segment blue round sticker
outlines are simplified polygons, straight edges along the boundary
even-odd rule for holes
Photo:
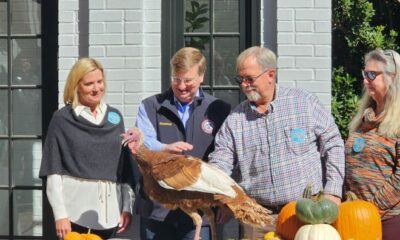
[[[299,128],[293,128],[290,133],[290,137],[292,141],[292,142],[300,144],[300,143],[304,143],[307,137],[307,134],[305,129]]]
[[[121,119],[120,115],[115,112],[109,112],[108,114],[108,118],[107,118],[109,122],[116,125],[120,123]]]
[[[363,149],[365,145],[365,139],[361,137],[359,137],[355,139],[353,145],[353,150],[356,152],[361,152]]]

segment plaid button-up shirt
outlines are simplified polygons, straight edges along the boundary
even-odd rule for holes
[[[269,106],[267,113],[259,113],[254,105],[247,101],[242,102],[228,117],[220,129],[215,140],[215,150],[209,157],[209,162],[230,174],[242,186],[246,193],[257,200],[262,205],[281,205],[293,200],[297,200],[301,198],[304,189],[308,183],[312,183],[314,194],[323,189],[326,194],[332,194],[340,197],[342,193],[342,187],[344,175],[344,145],[337,127],[330,113],[325,109],[316,96],[308,93],[304,90],[280,87],[276,87],[275,98]]]

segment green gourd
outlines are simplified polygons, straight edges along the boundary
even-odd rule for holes
[[[337,204],[330,200],[322,198],[322,192],[320,192],[315,200],[309,199],[302,199],[297,201],[296,208],[296,216],[303,222],[309,224],[324,224],[322,223],[328,224],[332,223],[337,219],[338,215],[338,208]]]

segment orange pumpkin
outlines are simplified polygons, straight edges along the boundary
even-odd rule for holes
[[[354,239],[361,239],[382,240],[382,228],[380,215],[377,207],[373,203],[366,201],[357,199],[354,193],[350,192],[346,192],[347,201],[342,203],[339,207],[339,215],[337,220],[332,224],[337,230],[343,240]]]
[[[81,234],[77,232],[69,232],[64,238],[64,240],[102,240],[102,238],[95,234],[90,233],[90,229],[89,232],[85,234]]]
[[[292,201],[285,205],[281,210],[278,216],[276,224],[276,232],[286,240],[293,240],[298,230],[305,224],[297,218],[296,213],[296,201]],[[303,198],[307,198],[310,199],[312,194],[311,189],[312,191],[312,186],[309,184],[304,190],[303,194]]]

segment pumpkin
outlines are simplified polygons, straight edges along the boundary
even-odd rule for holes
[[[337,219],[339,210],[337,204],[330,200],[322,198],[323,193],[321,191],[317,196],[316,200],[306,199],[299,200],[296,205],[296,215],[302,222],[312,224],[320,224],[324,223],[329,224],[333,222]]]
[[[275,232],[271,231],[269,232],[268,232],[264,235],[263,239],[266,240],[281,240],[280,236]]]
[[[66,234],[64,238],[64,240],[83,240],[81,234],[77,232],[70,232]]]
[[[68,233],[64,238],[64,240],[102,240],[102,238],[95,234],[90,233],[90,229],[88,233],[81,234],[77,232],[73,232],[73,231]]]
[[[337,232],[335,228],[328,224],[308,224],[301,227],[296,234],[294,240],[341,240],[339,233]]]
[[[347,240],[352,238],[356,240],[361,239],[382,240],[382,227],[380,215],[377,207],[373,203],[366,201],[357,199],[356,195],[351,192],[346,192],[346,201],[341,204],[339,208],[339,215],[337,220],[333,225],[337,230],[341,236],[343,240]]]
[[[296,233],[304,223],[297,218],[295,211],[296,205],[296,201],[292,201],[285,205],[281,210],[277,218],[276,225],[276,232],[285,239],[288,240],[293,240],[296,234]],[[310,199],[312,194],[311,189],[312,191],[312,185],[308,184],[306,188],[304,189],[303,194],[303,198],[308,199]]]

